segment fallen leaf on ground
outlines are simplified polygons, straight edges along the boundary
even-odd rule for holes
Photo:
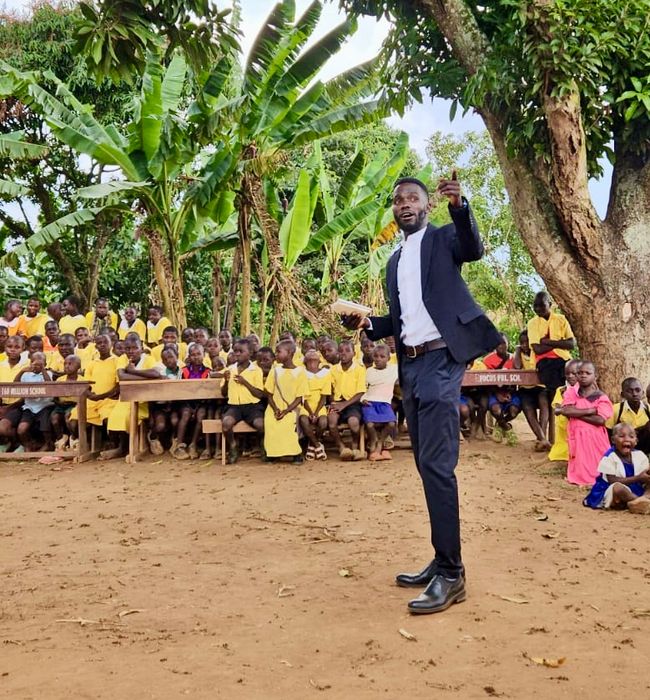
[[[548,539],[554,539],[559,537],[561,533],[557,532],[545,532],[547,533],[542,533],[542,537]]]
[[[530,627],[525,633],[529,635],[537,633],[546,633],[549,631],[544,627]]]
[[[345,568],[341,568],[338,572],[339,576],[344,577],[350,577],[353,575],[352,574],[349,569]]]
[[[288,661],[283,659],[279,661],[281,662],[280,663],[285,665],[289,667],[293,667],[291,663]]]
[[[118,613],[118,617],[122,618],[129,615],[138,613],[143,612],[144,612],[144,609],[127,609]]]
[[[650,609],[633,609],[631,612],[634,617],[650,617]]]
[[[279,598],[288,597],[294,595],[295,586],[288,585],[290,586],[281,585],[279,589],[277,594]]]
[[[527,657],[535,664],[551,668],[557,668],[563,665],[566,661],[566,657],[555,658],[537,657]]]
[[[398,631],[401,636],[410,641],[417,641],[417,637],[401,627]]]
[[[531,601],[522,597],[510,596],[506,596],[500,595],[499,597],[503,600],[513,603],[518,604],[527,604]]]
[[[329,684],[317,682],[310,678],[309,682],[311,686],[318,690],[326,690],[331,688],[331,685]]]
[[[549,517],[547,514],[543,514],[536,517],[537,522],[538,521],[546,521],[550,518]]]

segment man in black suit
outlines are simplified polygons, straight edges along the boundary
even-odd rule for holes
[[[454,171],[451,180],[441,180],[436,191],[449,199],[449,210],[453,223],[437,228],[427,222],[431,206],[427,187],[416,178],[403,178],[397,182],[393,195],[393,213],[405,239],[389,260],[386,273],[390,312],[387,316],[364,318],[347,315],[342,322],[349,328],[364,328],[369,338],[374,340],[395,336],[403,404],[417,467],[422,479],[431,527],[431,538],[436,557],[421,571],[414,574],[398,574],[395,582],[401,586],[426,586],[424,592],[407,605],[412,613],[434,613],[465,600],[465,574],[461,556],[458,490],[455,474],[459,448],[458,407],[462,380],[467,362],[495,348],[500,341],[499,333],[472,297],[461,275],[461,264],[480,259],[484,252],[477,225]]]

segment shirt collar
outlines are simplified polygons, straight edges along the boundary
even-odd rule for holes
[[[415,232],[411,234],[407,237],[401,229],[400,234],[402,238],[400,245],[403,247],[408,243],[406,242],[415,243],[419,243],[421,240],[428,226],[428,224],[422,228]]]

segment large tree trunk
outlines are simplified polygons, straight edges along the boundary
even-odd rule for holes
[[[241,269],[241,247],[239,244],[234,252],[231,267],[231,272],[223,320],[223,329],[229,330],[233,331],[232,321],[236,306],[237,293]]]
[[[221,252],[215,252],[212,256],[213,269],[212,272],[213,294],[212,313],[212,334],[217,336],[221,328],[221,310],[223,298],[224,282],[221,266]]]
[[[650,374],[650,325],[645,319],[650,300],[650,271],[645,264],[650,251],[650,163],[617,150],[608,212],[604,221],[598,217],[589,195],[586,144],[582,121],[578,86],[561,97],[553,97],[550,83],[543,107],[551,152],[531,161],[506,149],[506,126],[502,115],[487,108],[480,110],[495,147],[502,168],[516,223],[537,270],[572,325],[582,356],[595,362],[600,374],[602,387],[614,398],[618,397],[622,378],[632,375],[646,382]],[[491,49],[464,0],[418,0],[421,10],[435,21],[452,48],[454,54],[469,76],[481,68]],[[539,26],[530,31],[544,31]]]
[[[250,211],[248,175],[244,175],[242,182],[242,188],[239,200],[238,226],[240,243],[241,259],[241,283],[240,306],[240,335],[244,337],[251,333],[251,298],[252,294],[251,283],[251,250]]]

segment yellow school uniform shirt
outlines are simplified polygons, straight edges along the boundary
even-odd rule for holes
[[[227,368],[231,376],[228,383],[228,391],[227,402],[231,405],[242,405],[259,403],[260,399],[256,397],[244,386],[235,382],[234,379],[236,375],[243,376],[254,388],[264,390],[264,381],[262,369],[252,363],[244,370],[240,372],[236,363]]]
[[[147,336],[146,341],[148,345],[158,344],[161,340],[164,329],[169,326],[173,325],[169,319],[163,316],[155,325],[148,320],[146,326],[146,334]]]
[[[521,364],[522,366],[522,370],[536,370],[536,363],[533,351],[527,355],[523,353],[520,353]],[[523,385],[519,388],[524,388],[528,389],[535,388],[535,386],[543,387],[545,385],[539,384],[537,385]]]
[[[297,423],[298,411],[292,411],[285,416],[281,420],[277,420],[270,405],[266,408],[264,420],[265,429],[264,434],[264,445],[266,454],[271,457],[298,455],[302,452],[298,439]],[[273,368],[268,376],[264,387],[267,392],[272,395],[274,403],[279,409],[284,410],[298,397],[304,398],[309,391],[308,380],[305,368],[300,365],[291,369],[280,367]]]
[[[618,423],[627,423],[636,429],[645,426],[649,421],[650,408],[647,403],[642,401],[637,414],[632,410],[627,401],[617,403],[613,405],[613,415],[606,421],[606,427],[612,429]]]
[[[59,374],[64,372],[64,362],[65,358],[61,354],[58,349],[45,353],[46,357],[46,368],[50,371]]]
[[[6,359],[2,362],[0,362],[0,383],[9,383],[13,382],[18,373],[29,365],[30,362],[20,361],[12,367]],[[15,399],[2,399],[0,403],[7,404],[14,403]]]
[[[338,401],[347,400],[359,393],[363,394],[366,390],[366,370],[363,365],[353,361],[350,367],[345,371],[339,363],[331,367],[332,387],[333,400]]]
[[[90,342],[85,348],[76,347],[74,353],[77,357],[78,356],[81,362],[81,369],[85,372],[86,369],[91,361],[95,359],[99,356],[94,343]]]
[[[219,351],[219,355],[227,367],[228,359],[228,355],[230,351],[227,351],[223,349]]]
[[[7,360],[7,356],[5,352],[1,352],[0,355],[0,363],[2,363],[6,361]]]
[[[185,342],[176,343],[178,351],[179,366],[184,366],[188,351],[188,347]],[[156,364],[162,363],[161,354],[165,347],[163,343],[160,344],[151,349],[150,353],[151,357],[155,360]],[[207,366],[206,360],[210,359],[206,357],[203,363]]]
[[[332,383],[331,370],[328,368],[320,368],[317,372],[313,373],[306,370],[308,385],[308,391],[304,398],[304,404],[308,404],[312,410],[316,409],[320,401],[322,396],[331,396],[332,392]],[[317,415],[320,416],[327,414],[327,407],[323,405]],[[301,415],[310,415],[304,406],[301,409]]]
[[[130,418],[131,402],[125,401],[116,401],[108,419],[107,427],[109,431],[118,431],[129,432]],[[143,353],[140,359],[136,365],[136,369],[141,370],[155,369],[156,361],[149,355]],[[139,422],[149,417],[149,407],[147,402],[138,403],[138,422]],[[117,369],[125,369],[128,363],[128,359],[125,354],[126,364],[119,362],[123,358],[117,358],[118,363],[123,365]]]
[[[115,330],[117,330],[118,324],[118,318],[117,314],[113,311],[109,311],[108,316],[108,325]],[[92,330],[95,320],[95,311],[89,311],[85,316],[86,323],[89,330]]]
[[[551,312],[548,320],[538,316],[533,317],[528,321],[527,326],[528,336],[531,347],[535,344],[539,344],[542,337],[548,336],[550,340],[566,340],[574,337],[572,330],[568,321],[565,317],[557,313]],[[560,358],[568,361],[571,357],[570,351],[556,348],[551,351],[540,356],[535,356],[534,352],[530,352],[537,363],[540,359],[551,358]]]
[[[88,329],[88,325],[86,319],[83,315],[79,314],[75,316],[64,315],[59,321],[60,334],[68,333],[74,335],[76,330],[81,327]]]
[[[79,397],[73,396],[62,396],[58,397],[58,401],[63,404],[70,403],[77,403]],[[55,380],[58,382],[63,382],[68,381],[67,375],[63,375]]]
[[[103,360],[97,357],[89,362],[84,374],[84,379],[93,382],[90,391],[95,394],[104,394],[114,389],[118,382],[117,371],[123,359],[111,355]],[[101,426],[103,421],[108,419],[117,402],[114,398],[104,398],[96,401],[87,400],[87,421],[92,424]],[[72,410],[71,419],[77,420],[76,408]]]
[[[131,326],[128,325],[127,321],[122,319],[117,330],[119,339],[121,340],[125,340],[128,333],[132,332],[137,334],[143,342],[146,340],[147,328],[144,322],[140,319],[136,318]]]
[[[45,314],[40,313],[33,317],[30,317],[24,314],[20,317],[21,321],[18,327],[23,330],[26,337],[28,338],[35,335],[45,335],[45,324],[49,317]]]
[[[555,440],[549,453],[548,457],[549,461],[569,461],[568,434],[568,418],[565,416],[555,416]],[[557,406],[562,404],[564,392],[566,389],[566,385],[557,389],[551,404],[552,411]]]

